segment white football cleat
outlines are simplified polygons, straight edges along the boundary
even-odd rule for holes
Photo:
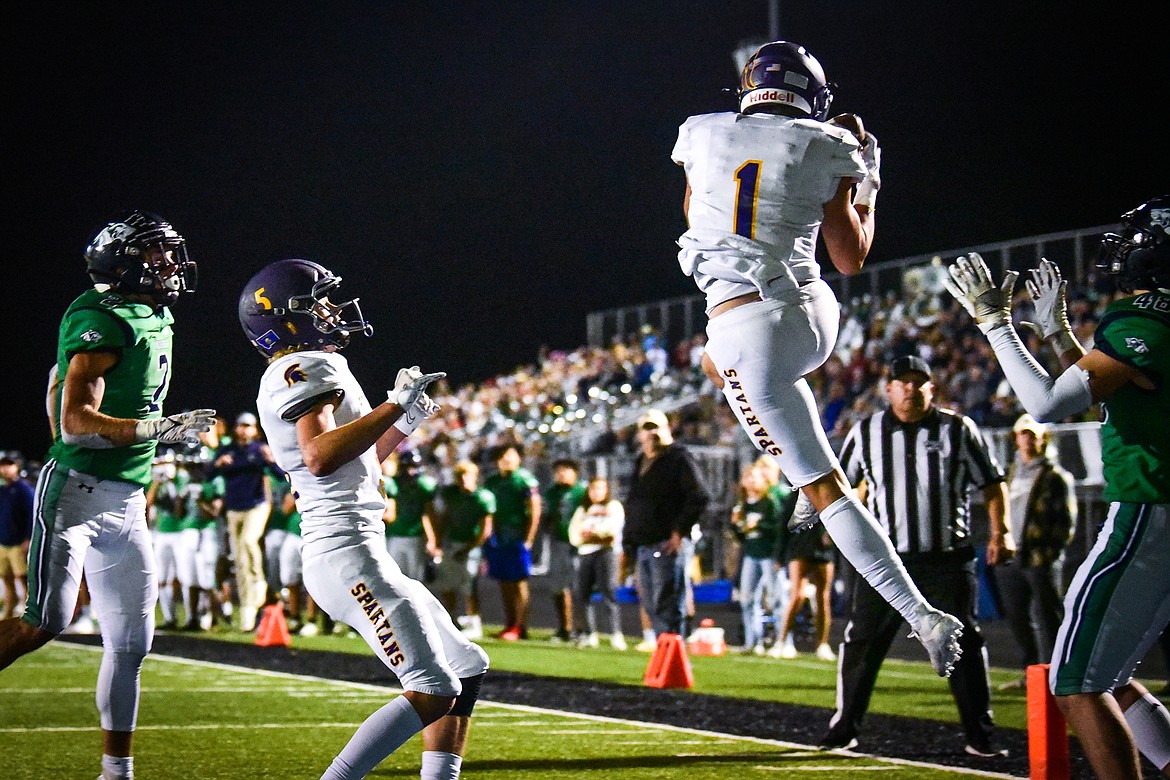
[[[963,626],[957,618],[944,612],[929,608],[921,614],[918,628],[909,635],[918,638],[928,652],[932,666],[940,677],[949,677],[962,652],[958,641],[963,632]]]
[[[610,641],[611,647],[616,650],[624,651],[628,649],[628,645],[623,634],[619,632],[611,634]]]
[[[816,649],[815,653],[816,657],[822,660],[831,661],[836,660],[836,654],[830,645],[826,644],[820,644]]]

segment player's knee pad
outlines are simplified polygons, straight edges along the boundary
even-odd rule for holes
[[[452,716],[465,717],[470,717],[478,698],[480,689],[485,673],[481,673],[470,677],[460,679],[463,691],[456,697],[455,702],[448,714]]]

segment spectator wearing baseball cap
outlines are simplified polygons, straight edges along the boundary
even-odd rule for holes
[[[1030,665],[1045,662],[1051,657],[1063,614],[1063,571],[1064,553],[1076,521],[1077,512],[1073,478],[1047,456],[1048,427],[1026,413],[1018,418],[1012,428],[1016,453],[1007,474],[1010,505],[1009,526],[1019,548],[1014,558],[994,568],[995,578],[1004,612],[1021,652],[1021,671]],[[1022,673],[1018,678],[1001,686],[1001,690],[1022,687],[1025,679]]]
[[[247,633],[255,629],[257,614],[267,600],[267,584],[263,569],[263,556],[260,544],[271,509],[271,489],[265,475],[276,468],[270,448],[261,438],[256,416],[249,411],[237,415],[231,441],[215,450],[212,476],[222,476],[224,481],[224,503],[229,538],[234,559],[235,587],[240,609],[239,628]]]
[[[627,518],[622,539],[636,563],[639,598],[649,618],[654,634],[685,634],[687,613],[687,566],[693,553],[692,529],[698,522],[709,499],[699,481],[697,469],[685,447],[674,442],[668,418],[662,410],[652,408],[639,415],[637,437],[640,448],[625,505]]]

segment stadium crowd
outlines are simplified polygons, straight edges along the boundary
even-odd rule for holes
[[[410,533],[435,535],[434,524],[446,508],[444,500],[473,467],[480,476],[475,492],[497,471],[496,456],[510,445],[523,457],[523,470],[538,493],[554,483],[555,462],[576,462],[583,482],[596,475],[595,458],[632,458],[637,448],[637,419],[648,408],[669,409],[676,440],[685,445],[724,447],[733,452],[736,471],[724,495],[711,497],[717,523],[703,526],[702,533],[719,536],[722,565],[708,561],[708,571],[693,565],[694,577],[736,575],[741,547],[732,526],[732,508],[742,502],[741,478],[758,455],[700,366],[705,337],[696,333],[668,346],[656,328],[644,324],[635,332],[606,346],[581,346],[571,350],[542,348],[534,362],[483,382],[453,386],[443,381],[434,394],[443,409],[411,439],[415,449],[405,455],[427,475],[426,522]],[[962,412],[985,429],[1010,428],[1023,411],[1006,381],[987,342],[937,281],[937,265],[907,272],[901,291],[855,297],[843,305],[837,348],[823,366],[807,377],[831,439],[837,445],[854,423],[884,407],[883,367],[897,355],[917,354],[932,368],[936,406]],[[170,552],[169,533],[216,527],[214,540],[204,531],[202,553],[193,531],[177,564],[164,574],[164,628],[177,625],[172,603],[180,604],[188,629],[224,623],[241,601],[235,586],[236,543],[229,531],[222,499],[227,475],[215,467],[216,456],[233,446],[227,418],[219,418],[218,427],[200,448],[161,448],[155,471],[160,488],[153,491],[152,528]],[[280,598],[294,607],[293,628],[317,631],[317,609],[300,591],[288,537],[295,537],[295,507],[288,506],[279,468],[267,463],[269,477],[258,499],[269,519],[263,538],[266,604]],[[1098,317],[1113,297],[1090,286],[1069,297],[1069,316],[1078,339],[1089,346]],[[22,481],[35,485],[40,463],[37,455],[9,451],[5,456],[18,465]],[[469,583],[471,603],[458,609],[465,624],[478,615],[476,589]],[[1020,291],[1015,311],[1022,322],[1028,319],[1030,299]],[[395,495],[395,469],[387,464],[387,495]],[[1036,337],[1029,346],[1042,360],[1049,359]],[[235,423],[254,424],[252,413],[243,409]],[[618,501],[625,493],[616,476],[610,488]],[[205,550],[213,543],[217,552],[208,560]],[[627,566],[621,582],[633,584]],[[251,631],[254,614],[241,623]]]

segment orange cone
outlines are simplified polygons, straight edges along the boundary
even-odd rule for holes
[[[1048,688],[1049,664],[1028,665],[1026,672],[1027,718],[1030,770],[1030,780],[1060,780],[1069,776],[1070,770],[1067,724]]]
[[[691,688],[694,684],[693,674],[686,651],[683,637],[678,634],[664,633],[659,635],[657,645],[646,670],[643,681],[646,686],[660,688]]]
[[[255,645],[260,646],[291,646],[291,638],[287,623],[284,616],[282,604],[274,604],[265,606],[261,620],[256,629]]]

